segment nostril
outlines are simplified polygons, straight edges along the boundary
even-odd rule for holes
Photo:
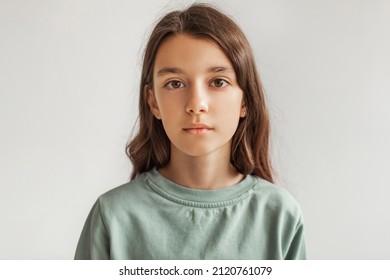
[[[208,112],[208,105],[204,102],[196,104],[191,104],[188,106],[186,111],[189,113],[194,114],[204,113]]]

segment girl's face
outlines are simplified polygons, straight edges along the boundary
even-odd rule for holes
[[[180,152],[192,156],[204,156],[217,151],[230,156],[231,140],[237,128],[240,116],[244,117],[245,107],[243,101],[243,92],[237,82],[235,71],[229,59],[219,47],[211,41],[184,34],[179,34],[167,39],[160,45],[156,55],[153,73],[153,89],[148,89],[148,102],[154,115],[161,120],[166,133],[171,142],[172,152]]]

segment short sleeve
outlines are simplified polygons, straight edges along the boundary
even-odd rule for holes
[[[101,211],[100,203],[99,198],[92,208],[88,216],[82,231],[77,247],[75,255],[75,260],[83,260],[106,259],[110,259],[110,245],[108,232],[103,219]]]

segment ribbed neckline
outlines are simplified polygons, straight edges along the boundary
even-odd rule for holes
[[[161,175],[154,167],[153,169],[148,172],[142,173],[144,174],[143,179],[148,186],[157,193],[165,198],[177,203],[189,206],[207,208],[215,208],[235,204],[249,195],[253,187],[257,182],[257,177],[250,175],[245,176],[245,178],[237,184],[216,190],[204,190],[188,188],[175,183]]]

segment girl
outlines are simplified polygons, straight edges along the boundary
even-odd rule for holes
[[[269,155],[269,120],[264,95],[249,43],[240,29],[230,18],[208,5],[195,4],[185,10],[168,13],[156,25],[149,39],[144,56],[140,88],[139,117],[139,130],[136,136],[126,147],[127,153],[133,164],[131,181],[100,196],[88,216],[76,250],[75,259],[302,259],[306,257],[302,215],[296,202],[289,193],[273,184]]]

